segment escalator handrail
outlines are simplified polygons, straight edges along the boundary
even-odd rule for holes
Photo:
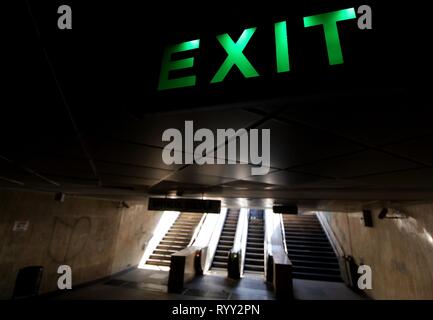
[[[283,216],[282,214],[278,214],[280,215],[280,221],[281,231],[283,246],[285,254],[288,255],[288,252],[286,240],[285,230]]]
[[[207,213],[204,213],[202,216],[202,217],[195,229],[192,237],[187,247],[193,246],[192,245],[197,237],[203,224],[205,219],[207,215]]]
[[[241,276],[243,273],[245,262],[246,254],[246,250],[248,234],[248,229],[250,212],[248,209],[245,215],[243,228],[242,232],[241,245],[241,252],[240,271]]]

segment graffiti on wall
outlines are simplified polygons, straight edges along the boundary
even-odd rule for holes
[[[90,235],[91,227],[92,226],[90,217],[83,216],[79,218],[57,217],[54,217],[53,230],[48,249],[48,254],[55,262],[62,263],[73,260],[76,257],[85,249],[88,239]]]

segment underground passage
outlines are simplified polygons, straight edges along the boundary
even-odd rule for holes
[[[367,303],[378,300],[433,300],[433,101],[431,93],[431,52],[426,14],[416,6],[391,6],[375,1],[342,1],[266,2],[261,5],[203,4],[161,2],[153,5],[95,1],[88,3],[28,0],[18,5],[6,61],[7,86],[2,95],[0,135],[0,300],[64,303],[79,300],[144,300],[157,311],[160,301],[173,301],[167,315],[196,318],[232,314],[261,317],[267,305],[292,306],[304,300],[334,300]],[[400,19],[403,10],[408,18]]]

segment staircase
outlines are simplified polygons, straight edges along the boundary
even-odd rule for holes
[[[244,270],[246,272],[257,272],[264,273],[264,219],[253,219],[249,218],[248,229],[246,251]]]
[[[227,269],[229,251],[231,250],[233,246],[236,229],[239,216],[239,210],[229,209],[225,220],[223,229],[221,233],[217,248],[212,262],[212,269]]]
[[[170,266],[171,256],[174,253],[187,247],[194,233],[195,229],[202,218],[202,214],[186,213],[181,213],[155,249],[146,262],[147,265],[166,266]]]
[[[315,214],[313,215],[283,215],[286,243],[288,252],[288,256],[293,265],[293,278],[316,280],[325,281],[341,282],[340,270],[337,258]]]

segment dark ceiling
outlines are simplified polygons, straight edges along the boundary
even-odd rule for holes
[[[135,74],[137,70],[119,71],[121,61],[130,66],[126,56],[118,48],[108,57],[120,59],[103,72],[83,57],[93,58],[102,53],[80,44],[79,37],[86,33],[80,29],[79,18],[74,21],[73,49],[63,61],[50,37],[44,37],[43,8],[32,2],[30,8],[24,3],[21,10],[27,10],[15,24],[16,30],[9,50],[10,57],[7,92],[2,104],[2,121],[0,143],[0,187],[5,188],[25,188],[44,191],[55,191],[109,198],[138,198],[149,193],[157,195],[177,194],[193,197],[268,199],[284,202],[303,199],[311,201],[330,200],[433,200],[433,110],[431,90],[422,77],[413,76],[430,70],[430,63],[424,60],[429,54],[423,51],[416,63],[397,79],[394,74],[388,74],[390,83],[383,83],[370,74],[371,85],[345,85],[343,90],[327,90],[310,94],[301,90],[292,94],[250,99],[231,99],[221,93],[223,99],[214,105],[208,103],[202,108],[188,108],[187,100],[194,101],[194,94],[181,97],[182,107],[136,112],[140,104],[152,106],[155,100],[138,100],[137,80],[118,78],[129,73]],[[183,130],[185,120],[194,120],[194,128],[207,128],[215,132],[217,128],[269,128],[271,132],[271,169],[266,176],[251,176],[251,164],[221,165],[165,165],[162,160],[162,132],[169,127]],[[342,85],[348,79],[344,72],[335,76]],[[380,70],[383,66],[378,62],[370,68]],[[125,82],[132,85],[122,87]],[[385,69],[393,66],[383,65]]]

